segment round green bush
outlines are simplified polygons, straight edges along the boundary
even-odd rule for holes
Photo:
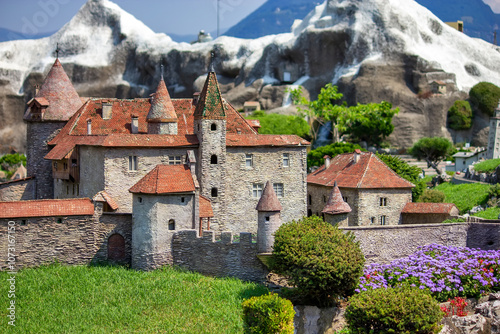
[[[486,82],[481,82],[472,87],[469,93],[470,100],[473,107],[476,108],[487,115],[492,116],[494,115],[494,110],[498,105],[500,97],[500,88],[492,83]]]
[[[472,118],[473,116],[471,107],[468,101],[461,100],[457,100],[453,105],[448,111],[448,124],[451,129],[458,130],[466,130],[471,128],[472,124]]]
[[[438,303],[427,293],[423,290],[408,286],[396,287],[398,288],[376,289],[368,290],[355,295],[349,300],[349,304],[345,312],[345,317],[351,333],[355,334],[360,333],[438,333],[440,329],[439,323],[442,319],[443,315]]]
[[[431,203],[440,203],[444,202],[446,195],[442,191],[431,189],[425,189],[423,193],[419,200],[420,202]]]
[[[312,216],[284,224],[276,231],[271,264],[271,270],[288,278],[291,284],[295,286],[294,292],[301,298],[301,302],[322,307],[333,305],[339,296],[348,296],[353,293],[359,278],[362,274],[365,260],[358,243],[354,241],[354,236],[349,233],[345,233],[316,216]]]
[[[288,300],[280,297],[276,294],[271,293],[267,295],[253,297],[242,302],[245,325],[248,333],[263,334],[294,334],[294,325],[293,321],[295,313],[292,303]]]

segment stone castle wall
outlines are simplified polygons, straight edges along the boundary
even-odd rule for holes
[[[257,257],[258,252],[257,247],[257,243],[252,242],[252,235],[249,233],[240,233],[239,238],[239,242],[233,242],[233,236],[231,232],[222,232],[220,241],[215,241],[215,231],[203,231],[203,236],[199,238],[195,230],[181,231],[174,235],[172,242],[172,246],[173,264],[207,275],[221,277],[230,276],[245,280],[260,282],[264,281],[268,271],[262,263]]]
[[[261,196],[255,197],[253,193],[253,184],[260,184],[263,191],[266,182],[283,184],[283,197],[277,196],[283,208],[281,212],[281,218],[283,222],[299,219],[306,215],[306,186],[306,148],[286,147],[279,149],[275,147],[259,148],[227,147],[227,177],[226,198],[237,199],[227,202],[227,218],[226,229],[235,232],[241,231],[255,233],[257,229],[258,214],[255,209]],[[245,154],[253,154],[253,167],[246,167]],[[283,166],[283,153],[289,154],[289,167]]]
[[[0,201],[10,201],[31,200],[35,199],[36,193],[35,182],[37,181],[33,178],[27,178],[23,179],[2,183],[0,183]]]

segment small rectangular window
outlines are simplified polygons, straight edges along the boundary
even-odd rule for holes
[[[277,197],[284,197],[284,187],[283,183],[274,183],[273,186],[273,188],[275,192]]]
[[[252,193],[254,198],[260,198],[262,195],[263,188],[263,184],[253,184],[253,188]]]
[[[253,155],[251,154],[246,154],[245,157],[245,166],[248,167],[252,167],[253,165]]]
[[[289,167],[290,163],[290,157],[288,153],[284,153],[283,156],[283,167]]]
[[[384,206],[383,207],[387,206],[387,198],[381,197],[380,200],[380,206]]]
[[[63,169],[66,170],[68,169],[68,165],[65,161],[65,163],[63,163]]]
[[[370,225],[374,225],[375,223],[375,217],[371,217],[370,220]]]
[[[348,197],[344,196],[343,197],[343,201],[347,203],[348,201]]]
[[[386,225],[386,216],[380,216],[380,224],[382,225]]]
[[[137,156],[129,156],[129,170],[132,171],[136,171],[138,168],[137,160]]]
[[[169,165],[178,165],[182,164],[182,156],[169,156]]]

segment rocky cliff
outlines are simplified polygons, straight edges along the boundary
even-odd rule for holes
[[[349,103],[389,101],[402,110],[394,121],[396,129],[390,139],[395,145],[407,147],[422,136],[438,135],[469,140],[484,141],[485,129],[485,118],[477,118],[474,129],[466,133],[452,134],[446,127],[446,111],[456,99],[464,98],[470,87],[481,81],[490,81],[500,86],[500,49],[481,40],[469,38],[447,26],[426,9],[411,0],[329,0],[317,7],[302,21],[294,23],[291,33],[267,36],[251,40],[221,37],[211,42],[199,44],[176,43],[164,34],[157,34],[113,3],[107,0],[89,0],[71,21],[55,34],[46,39],[0,42],[0,140],[3,150],[12,145],[22,151],[25,144],[24,126],[22,120],[25,104],[33,95],[33,85],[41,82],[54,60],[57,42],[60,50],[59,58],[80,96],[93,96],[129,98],[148,95],[153,92],[160,77],[160,63],[165,65],[165,80],[172,97],[189,97],[200,88],[213,52],[216,56],[214,64],[224,96],[239,109],[245,100],[259,100],[266,110],[282,106],[287,85],[301,82],[313,99],[321,87],[330,82],[339,85]],[[445,94],[430,95],[432,81],[445,85]]]

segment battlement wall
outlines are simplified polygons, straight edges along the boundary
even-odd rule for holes
[[[239,233],[239,242],[233,242],[235,236],[230,232],[221,232],[221,241],[215,241],[215,231],[203,231],[202,237],[198,237],[196,230],[184,230],[174,234],[172,242],[172,248],[173,264],[207,275],[220,277],[229,276],[238,278],[244,280],[262,282],[268,273],[267,269],[257,257],[257,243],[253,242],[251,233]]]

